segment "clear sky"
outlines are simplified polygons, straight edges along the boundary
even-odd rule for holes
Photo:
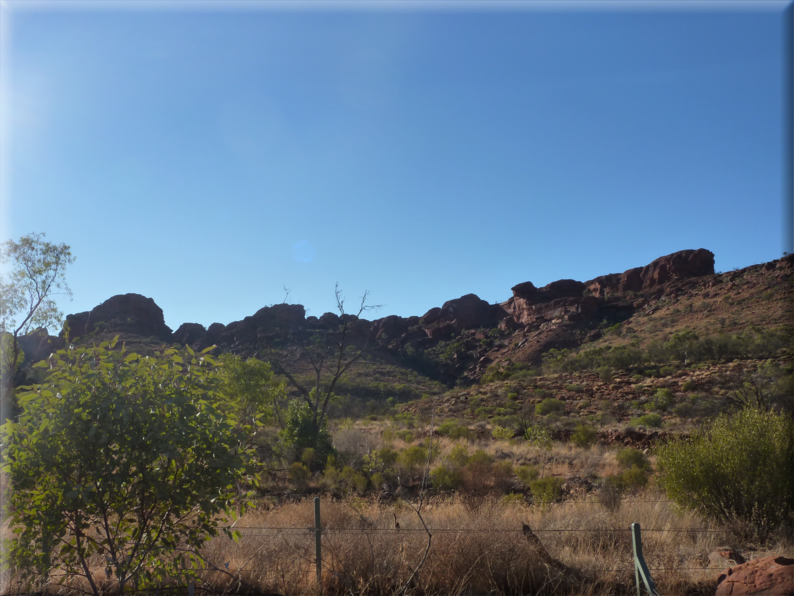
[[[365,289],[382,309],[368,317],[420,315],[450,299],[472,292],[491,303],[509,299],[511,286],[530,279],[537,287],[561,278],[584,280],[638,266],[681,249],[707,248],[715,253],[718,271],[778,259],[785,249],[784,215],[782,21],[787,2],[675,4],[675,10],[642,3],[577,5],[399,4],[249,5],[245,8],[190,4],[103,8],[8,2],[3,4],[2,239],[37,231],[70,245],[77,259],[67,272],[75,301],[60,303],[66,313],[88,310],[115,294],[133,292],[154,298],[174,331],[182,322],[229,323],[288,296],[317,316],[334,308],[334,285],[338,281],[352,305]]]

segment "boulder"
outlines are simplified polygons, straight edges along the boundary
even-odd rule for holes
[[[24,355],[24,364],[28,365],[46,358],[53,352],[63,348],[65,344],[64,340],[59,337],[50,336],[45,328],[39,328],[26,335],[18,336],[17,341],[20,348]]]
[[[716,596],[794,596],[794,559],[781,556],[773,556],[753,560],[730,568],[718,576]]]
[[[452,323],[457,331],[482,327],[487,328],[494,327],[502,317],[499,316],[502,307],[491,305],[474,294],[470,294],[445,302],[439,314],[439,320]]]
[[[196,323],[182,323],[173,336],[173,340],[178,343],[185,345],[191,345],[205,336],[206,330],[203,325]]]
[[[68,327],[70,340],[86,335],[94,331],[102,330],[111,333],[126,333],[168,341],[172,340],[172,330],[165,325],[162,309],[150,298],[137,294],[131,293],[113,296],[87,313],[82,313],[67,316],[65,326],[60,335],[63,338]]]

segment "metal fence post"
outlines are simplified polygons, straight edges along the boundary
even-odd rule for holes
[[[316,576],[318,594],[322,595],[322,567],[321,544],[321,534],[320,501],[320,497],[315,497],[314,502],[315,535]]]
[[[656,588],[649,571],[643,555],[641,539],[641,529],[639,523],[632,523],[631,526],[634,555],[634,559],[635,577],[637,585],[637,595],[641,596],[641,582],[645,584],[646,589],[651,596],[659,596]]]

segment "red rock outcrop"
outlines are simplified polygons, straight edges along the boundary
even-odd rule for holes
[[[714,274],[714,254],[705,249],[685,250],[661,257],[644,267],[630,269],[621,274],[611,274],[597,277],[584,284],[589,293],[597,297],[605,297],[609,295],[622,294],[632,291],[646,290],[664,284],[672,280]]]
[[[165,323],[162,309],[150,298],[145,297],[139,294],[132,293],[113,296],[90,311],[67,316],[65,326],[60,335],[63,338],[68,327],[70,340],[98,330],[120,333],[128,333],[148,337],[154,337],[160,340],[168,341],[172,339],[172,331]]]
[[[794,596],[794,560],[781,556],[772,556],[753,560],[730,568],[719,576],[716,592],[716,596]]]

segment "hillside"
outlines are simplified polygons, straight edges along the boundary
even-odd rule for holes
[[[354,401],[371,402],[366,411],[373,412],[388,398],[403,402],[441,393],[452,387],[462,388],[503,381],[523,371],[539,371],[546,355],[546,373],[552,369],[550,357],[556,355],[557,373],[572,372],[561,361],[592,350],[630,353],[640,351],[649,362],[660,359],[659,350],[674,334],[688,329],[700,337],[767,332],[792,322],[794,256],[725,273],[714,273],[714,254],[704,249],[683,251],[662,257],[643,267],[582,282],[564,279],[537,289],[529,280],[513,287],[511,299],[492,305],[471,294],[447,302],[422,315],[406,318],[391,316],[369,321],[362,318],[352,322],[350,340],[354,346],[371,350],[349,372],[336,392]],[[163,314],[153,299],[134,294],[113,297],[88,312],[68,315],[60,337],[49,336],[42,329],[21,339],[27,369],[69,340],[76,343],[97,342],[119,335],[130,349],[144,352],[164,344],[189,345],[199,350],[215,344],[218,352],[261,357],[266,353],[277,354],[299,376],[310,373],[299,346],[318,333],[331,333],[341,322],[337,313],[306,317],[304,307],[298,304],[268,305],[243,320],[208,327],[186,322],[174,332],[165,325]],[[627,397],[627,387],[643,384],[629,368],[642,368],[640,361],[628,364],[612,382],[594,381],[592,370],[578,381],[566,377],[565,385],[582,384],[587,388],[577,394],[577,401]],[[724,377],[722,368],[709,369],[711,376]],[[639,393],[656,386],[658,378]],[[580,411],[595,415],[586,405]],[[686,368],[674,374],[687,376]]]

